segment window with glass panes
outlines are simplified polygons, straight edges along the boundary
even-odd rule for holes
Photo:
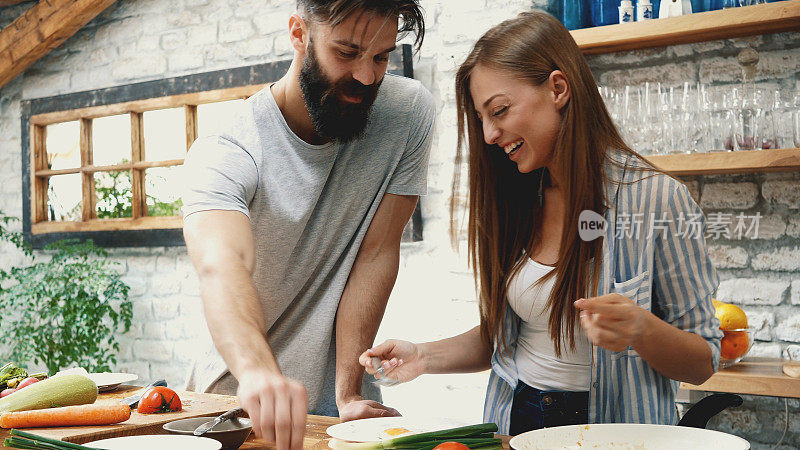
[[[198,135],[215,133],[239,102],[261,89],[263,84],[151,99],[35,115],[30,118],[31,174],[31,230],[32,234],[72,231],[88,231],[177,228],[182,227],[180,189],[183,183],[181,169],[186,152]]]

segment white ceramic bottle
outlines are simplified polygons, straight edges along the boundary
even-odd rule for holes
[[[659,10],[659,18],[675,17],[692,13],[691,3],[690,0],[662,0]]]
[[[634,8],[632,0],[621,0],[621,3],[619,7],[619,23],[629,23],[634,21]]]
[[[640,21],[653,19],[654,15],[653,12],[653,6],[650,0],[639,0],[636,5],[637,21]]]

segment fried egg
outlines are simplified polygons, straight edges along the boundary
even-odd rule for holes
[[[380,434],[379,438],[382,440],[388,439],[392,439],[412,433],[411,431],[405,428],[389,428],[384,430]]]

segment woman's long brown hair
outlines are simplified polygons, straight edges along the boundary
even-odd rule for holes
[[[495,145],[486,145],[470,91],[470,76],[477,65],[508,73],[537,86],[546,82],[553,71],[562,70],[572,96],[561,112],[562,118],[553,153],[553,162],[564,181],[561,185],[567,204],[557,266],[546,278],[555,276],[555,284],[547,304],[550,312],[549,330],[559,356],[565,343],[575,349],[574,332],[578,314],[573,301],[597,293],[602,256],[602,238],[584,242],[578,236],[579,216],[582,210],[591,210],[601,214],[606,210],[606,164],[620,164],[608,155],[608,149],[616,149],[638,156],[623,141],[605,106],[587,62],[567,29],[552,16],[541,12],[525,12],[494,27],[480,38],[456,74],[456,94],[458,117],[458,147],[451,205],[452,239],[457,241],[460,176],[465,140],[468,147],[468,251],[470,263],[475,270],[475,281],[479,299],[482,338],[488,343],[495,343],[499,337],[502,352],[507,349],[503,321],[508,306],[506,298],[510,279],[519,271],[536,241],[537,224],[542,215],[538,195],[540,183],[547,181],[547,169],[541,168],[527,174],[519,173],[516,165]]]

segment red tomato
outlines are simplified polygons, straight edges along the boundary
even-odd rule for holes
[[[39,381],[40,380],[34,377],[28,377],[23,380],[18,384],[17,389],[21,389],[23,388]]]
[[[7,388],[1,391],[0,394],[0,398],[2,398],[15,392],[16,392],[16,389],[11,388]]]
[[[456,442],[446,442],[436,446],[433,450],[469,450],[469,447],[463,444]]]
[[[181,400],[175,391],[166,387],[160,386],[155,386],[147,389],[143,394],[138,406],[138,412],[143,414],[160,413],[178,411],[182,409]]]

